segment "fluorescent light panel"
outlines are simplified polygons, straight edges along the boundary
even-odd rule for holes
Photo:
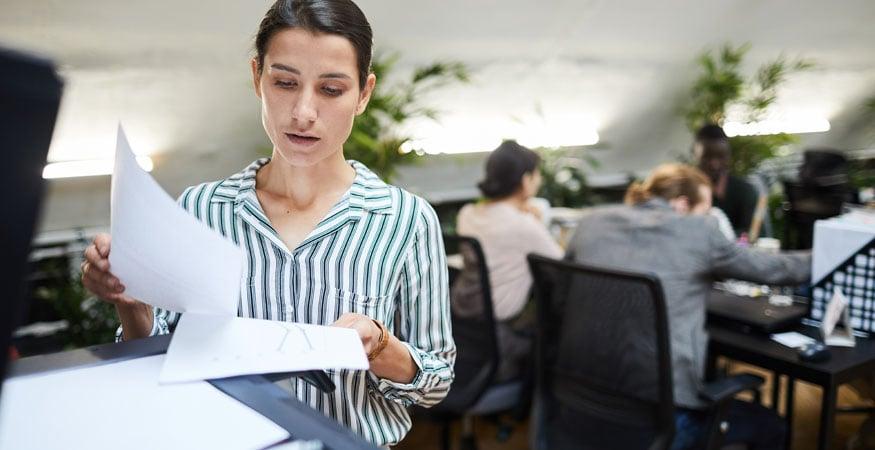
[[[43,174],[43,179],[49,179],[81,177],[107,175],[112,174],[114,163],[114,159],[96,159],[94,160],[86,160],[66,161],[50,163],[44,167]],[[153,168],[153,163],[150,157],[146,156],[137,156],[136,158],[139,165],[148,172],[151,172]]]
[[[795,134],[824,132],[829,131],[831,126],[829,121],[824,118],[799,118],[801,119],[783,120],[766,120],[750,123],[730,122],[724,123],[724,129],[727,135],[731,137],[736,136],[769,135],[782,133]]]

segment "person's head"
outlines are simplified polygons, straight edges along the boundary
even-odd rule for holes
[[[670,163],[657,166],[643,182],[632,183],[626,194],[625,203],[632,205],[643,203],[654,198],[660,198],[668,202],[675,211],[682,214],[706,214],[712,206],[711,183],[706,175],[694,167],[677,163]]]
[[[354,117],[364,111],[375,84],[375,77],[370,72],[372,49],[372,31],[367,19],[361,10],[350,0],[277,0],[261,21],[255,40],[255,55],[250,62],[256,94],[262,101],[262,123],[274,146],[274,155],[295,166],[311,166],[340,152],[351,131]]]
[[[541,180],[539,169],[540,158],[537,153],[513,141],[505,141],[491,153],[486,162],[485,169],[485,179],[478,183],[478,187],[486,199],[497,200],[517,195],[525,199],[535,196],[540,186]]]
[[[716,181],[728,173],[731,167],[731,149],[728,138],[723,129],[719,125],[708,124],[699,129],[695,136],[695,140],[693,146],[693,154],[698,166],[712,181]]]

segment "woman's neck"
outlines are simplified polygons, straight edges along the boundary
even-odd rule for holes
[[[356,172],[343,158],[342,152],[338,152],[336,157],[331,157],[312,166],[300,167],[289,164],[280,157],[275,157],[258,171],[256,175],[256,188],[275,197],[281,198],[292,206],[303,209],[311,205],[324,195],[336,196],[338,192],[345,192],[355,179]]]
[[[490,204],[506,204],[514,207],[522,211],[527,212],[529,209],[528,202],[528,198],[523,195],[517,194],[513,194],[509,196],[499,199],[491,200],[487,202]]]

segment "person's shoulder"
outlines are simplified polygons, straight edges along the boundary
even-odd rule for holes
[[[623,204],[607,204],[603,205],[599,205],[586,208],[580,215],[580,221],[595,221],[629,216],[636,213],[636,208],[635,207]]]
[[[437,216],[433,208],[424,198],[396,185],[387,183],[363,164],[356,161],[350,161],[360,178],[360,187],[363,191],[365,209],[372,213],[383,214],[389,214],[397,216],[400,222],[418,222],[433,220],[437,224]]]
[[[188,209],[192,209],[194,205],[202,204],[207,205],[215,203],[230,202],[234,202],[241,188],[247,183],[254,183],[255,173],[260,166],[268,161],[264,158],[255,161],[242,170],[223,179],[204,182],[187,187],[183,191],[178,198],[178,202]]]
[[[218,180],[204,182],[185,188],[179,198],[180,203],[185,202],[201,200],[214,201],[221,200],[233,202],[240,188],[240,179],[235,175],[230,177]]]

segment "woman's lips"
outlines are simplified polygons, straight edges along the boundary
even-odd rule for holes
[[[291,142],[297,145],[306,146],[310,146],[314,144],[320,140],[320,138],[311,136],[301,135],[293,133],[285,133],[287,138]]]

